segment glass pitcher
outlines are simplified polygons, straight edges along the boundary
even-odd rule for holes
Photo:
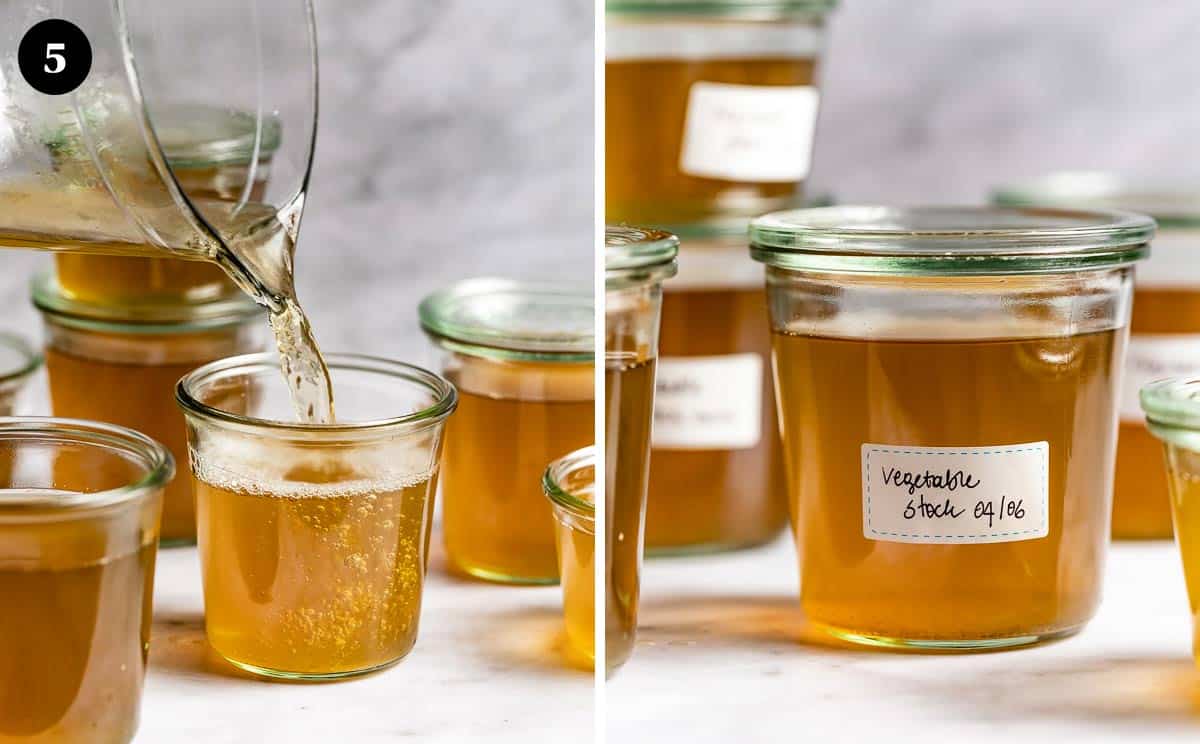
[[[5,3],[0,12],[0,247],[25,248],[207,260],[219,263],[242,289],[272,307],[290,290],[292,254],[308,182],[315,135],[317,103],[315,33],[311,0],[214,0],[204,3],[156,0],[53,0],[39,3]],[[46,18],[61,18],[76,24],[88,37],[94,57],[89,76],[72,92],[54,97],[34,90],[21,75],[16,50],[27,29]],[[180,122],[192,115],[228,117],[230,157],[247,164],[221,200],[196,189],[177,173],[179,159],[169,162],[165,153]],[[263,193],[256,169],[257,153],[273,146],[270,186]]]

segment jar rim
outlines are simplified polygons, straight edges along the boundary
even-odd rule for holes
[[[186,414],[198,416],[234,429],[252,433],[272,432],[309,438],[342,437],[349,435],[363,435],[394,434],[396,429],[423,429],[443,422],[457,407],[458,395],[455,386],[443,377],[418,366],[376,356],[348,353],[328,353],[323,356],[330,370],[342,369],[396,377],[426,388],[434,397],[433,403],[411,413],[352,422],[306,423],[265,418],[231,412],[201,402],[194,391],[200,386],[230,377],[250,375],[267,372],[277,377],[281,374],[280,362],[275,354],[263,352],[222,358],[197,368],[179,380],[175,388],[176,401]]]
[[[755,260],[784,269],[842,273],[869,273],[920,276],[989,275],[1068,272],[1126,266],[1147,256],[1156,225],[1151,217],[1117,210],[1077,210],[1043,207],[932,206],[902,207],[860,205],[802,209],[771,213],[753,220],[750,227],[750,253]]]
[[[593,501],[581,496],[578,490],[572,490],[566,485],[571,475],[586,468],[596,469],[596,450],[594,445],[588,445],[565,455],[551,462],[543,473],[542,484],[544,492],[553,505],[585,520],[595,520],[595,505]]]
[[[605,225],[605,266],[606,284],[630,284],[648,281],[660,281],[676,274],[680,241],[676,235],[661,229],[637,227],[626,225]]]
[[[14,363],[8,367],[0,366],[0,390],[7,390],[21,384],[29,377],[40,368],[44,361],[43,355],[23,336],[11,332],[0,331],[0,348],[15,354]]]
[[[281,127],[278,115],[266,112],[261,120],[246,112],[193,103],[173,103],[156,109],[152,107],[149,113],[156,137],[169,165],[174,169],[190,169],[216,167],[224,165],[246,165],[253,161],[270,158],[281,144]]]
[[[1155,219],[1161,229],[1200,229],[1200,183],[1174,182],[1145,177],[1127,176],[1105,171],[1057,171],[1033,180],[1002,185],[992,190],[991,201],[999,206],[1043,206],[1069,208],[1128,210],[1146,214]]]
[[[240,291],[216,298],[199,301],[154,301],[131,303],[100,303],[73,297],[63,289],[52,271],[44,271],[34,276],[31,282],[31,298],[35,309],[65,326],[103,332],[156,335],[170,333],[206,331],[237,325],[262,317],[264,310]]]
[[[617,15],[649,16],[658,15],[690,15],[711,17],[734,16],[756,19],[766,19],[784,16],[825,16],[837,7],[837,0],[606,0],[606,13]]]
[[[1200,377],[1176,377],[1154,381],[1143,386],[1139,392],[1140,404],[1147,418],[1147,426],[1159,439],[1200,451]]]
[[[119,450],[140,460],[146,472],[135,482],[116,488],[93,492],[54,492],[43,494],[31,493],[22,498],[0,499],[0,519],[19,516],[26,510],[36,512],[35,518],[45,518],[47,510],[55,513],[97,510],[141,499],[165,487],[175,473],[175,463],[170,451],[159,442],[137,431],[113,424],[78,419],[36,416],[0,417],[0,442],[9,439],[21,439],[45,442],[67,442]]]
[[[419,303],[418,314],[422,329],[432,338],[457,351],[481,356],[507,359],[577,363],[593,361],[595,332],[593,291],[591,286],[581,283],[515,280],[506,278],[482,277],[463,280],[428,295]]]

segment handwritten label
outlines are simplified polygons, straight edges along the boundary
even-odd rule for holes
[[[785,183],[803,180],[810,170],[812,145],[820,97],[814,86],[758,86],[697,82],[690,88],[680,164],[681,172],[698,177],[757,183]]]
[[[665,357],[658,360],[652,443],[657,449],[747,449],[757,446],[761,437],[762,393],[764,366],[762,357],[753,353],[700,357]]]
[[[1126,422],[1143,422],[1145,418],[1138,397],[1140,388],[1146,384],[1166,377],[1185,376],[1200,374],[1200,334],[1173,335],[1159,334],[1132,334],[1129,340],[1119,405],[1120,419]]]
[[[1049,529],[1048,442],[1040,442],[992,447],[915,447],[863,444],[861,450],[863,474],[863,531],[866,538],[894,542],[959,544],[1009,542],[1046,537]]]

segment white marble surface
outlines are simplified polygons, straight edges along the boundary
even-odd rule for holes
[[[633,658],[606,687],[609,742],[685,741],[694,744],[738,742],[1047,742],[1195,742],[1200,734],[1200,679],[1190,655],[1191,629],[1179,560],[1172,543],[1120,544],[1112,550],[1106,580],[1106,597],[1096,619],[1076,637],[1036,648],[985,654],[933,656],[863,650],[822,644],[804,630],[798,609],[795,558],[790,537],[765,548],[715,557],[650,561],[644,575],[640,639]]]
[[[161,550],[157,569],[150,659],[137,744],[180,742],[199,744],[325,743],[380,744],[411,740],[431,744],[455,744],[473,741],[522,744],[552,736],[558,741],[591,742],[593,687],[591,673],[570,667],[563,657],[560,587],[510,587],[458,579],[446,573],[439,549],[435,551],[424,596],[419,635],[414,651],[396,666],[373,675],[334,683],[308,684],[261,681],[235,669],[212,651],[204,637],[199,562],[195,548]]]

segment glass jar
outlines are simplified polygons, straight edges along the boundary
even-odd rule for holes
[[[42,365],[43,359],[24,338],[15,334],[0,332],[0,416],[12,416],[16,411],[19,397],[33,375]]]
[[[175,474],[171,456],[162,446],[140,433],[107,424],[39,417],[0,419],[0,555],[0,595],[5,599],[0,624],[0,738],[7,742],[130,743],[137,729],[150,638],[152,594],[162,488]]]
[[[1180,551],[1193,621],[1193,650],[1200,665],[1200,379],[1176,377],[1149,383],[1141,389],[1140,400],[1147,417],[1146,424],[1150,433],[1159,439],[1165,451],[1165,470],[1169,493],[1169,502],[1174,524],[1174,535]]]
[[[815,72],[825,41],[825,17],[835,4],[832,0],[608,0],[606,24],[606,219],[611,223],[678,224],[731,215],[753,216],[796,204],[809,170],[819,99]]]
[[[762,267],[745,259],[746,222],[740,219],[729,224],[680,227],[679,275],[664,285],[645,540],[647,555],[699,552],[759,545],[778,535],[787,523],[787,504],[779,435],[775,420],[774,392],[769,373],[770,338]]]
[[[174,388],[179,379],[202,364],[231,355],[262,349],[263,311],[247,298],[237,295],[209,303],[123,306],[91,304],[68,296],[51,276],[40,276],[33,283],[33,302],[42,315],[51,409],[56,416],[113,423],[143,432],[166,445],[178,462],[187,462],[187,444],[184,420],[174,403]],[[196,543],[195,502],[190,482],[182,477],[166,486],[162,511],[161,539],[165,545],[187,545]]]
[[[261,676],[291,679],[332,679],[364,674],[394,664],[408,654],[416,640],[426,567],[430,524],[445,422],[456,406],[456,391],[445,379],[419,368],[379,358],[345,354],[325,355],[338,395],[338,424],[296,424],[291,399],[274,354],[253,354],[215,361],[190,373],[179,382],[175,395],[187,421],[189,452],[196,495],[207,636],[213,648],[235,666]]]
[[[636,633],[650,457],[650,438],[655,392],[655,375],[663,281],[676,273],[677,237],[661,231],[611,226],[606,229],[605,264],[605,504],[606,648],[606,670],[611,674],[632,654]]]
[[[1166,377],[1200,374],[1200,247],[1200,188],[1164,183],[1145,183],[1096,172],[1057,173],[1034,183],[1004,187],[992,194],[996,203],[1016,206],[1037,204],[1071,208],[1128,209],[1153,216],[1159,225],[1150,258],[1138,266],[1134,290],[1133,310],[1119,407],[1120,415],[1112,522],[1112,537],[1120,539],[1171,538],[1172,527],[1166,474],[1162,467],[1161,444],[1148,432],[1137,391],[1149,382]]]
[[[244,197],[258,203],[264,200],[272,155],[280,143],[279,120],[269,117],[261,121],[247,114],[199,105],[173,105],[162,108],[155,123],[159,142],[176,178],[190,198],[236,203]],[[58,282],[64,293],[81,301],[99,303],[194,301],[209,300],[238,291],[227,275],[215,263],[167,258],[149,258],[58,252],[55,257]]]
[[[419,309],[421,325],[438,351],[440,370],[459,389],[459,412],[448,427],[442,491],[443,516],[442,529],[450,564],[460,573],[491,581],[526,584],[553,584],[559,582],[553,511],[538,487],[546,462],[594,442],[594,302],[591,286],[481,278],[461,281],[424,299]]]
[[[753,221],[750,253],[766,265],[775,372],[790,501],[799,559],[801,604],[813,626],[852,642],[889,646],[967,649],[1027,644],[1078,631],[1098,606],[1109,528],[1120,372],[1127,334],[1134,262],[1145,256],[1155,222],[1138,214],[1043,209],[842,207],[777,213]]]
[[[566,635],[574,656],[589,667],[595,662],[595,566],[594,557],[596,537],[595,520],[595,447],[590,446],[571,453],[548,465],[542,479],[543,489],[552,506],[557,526],[558,563],[562,586]]]

